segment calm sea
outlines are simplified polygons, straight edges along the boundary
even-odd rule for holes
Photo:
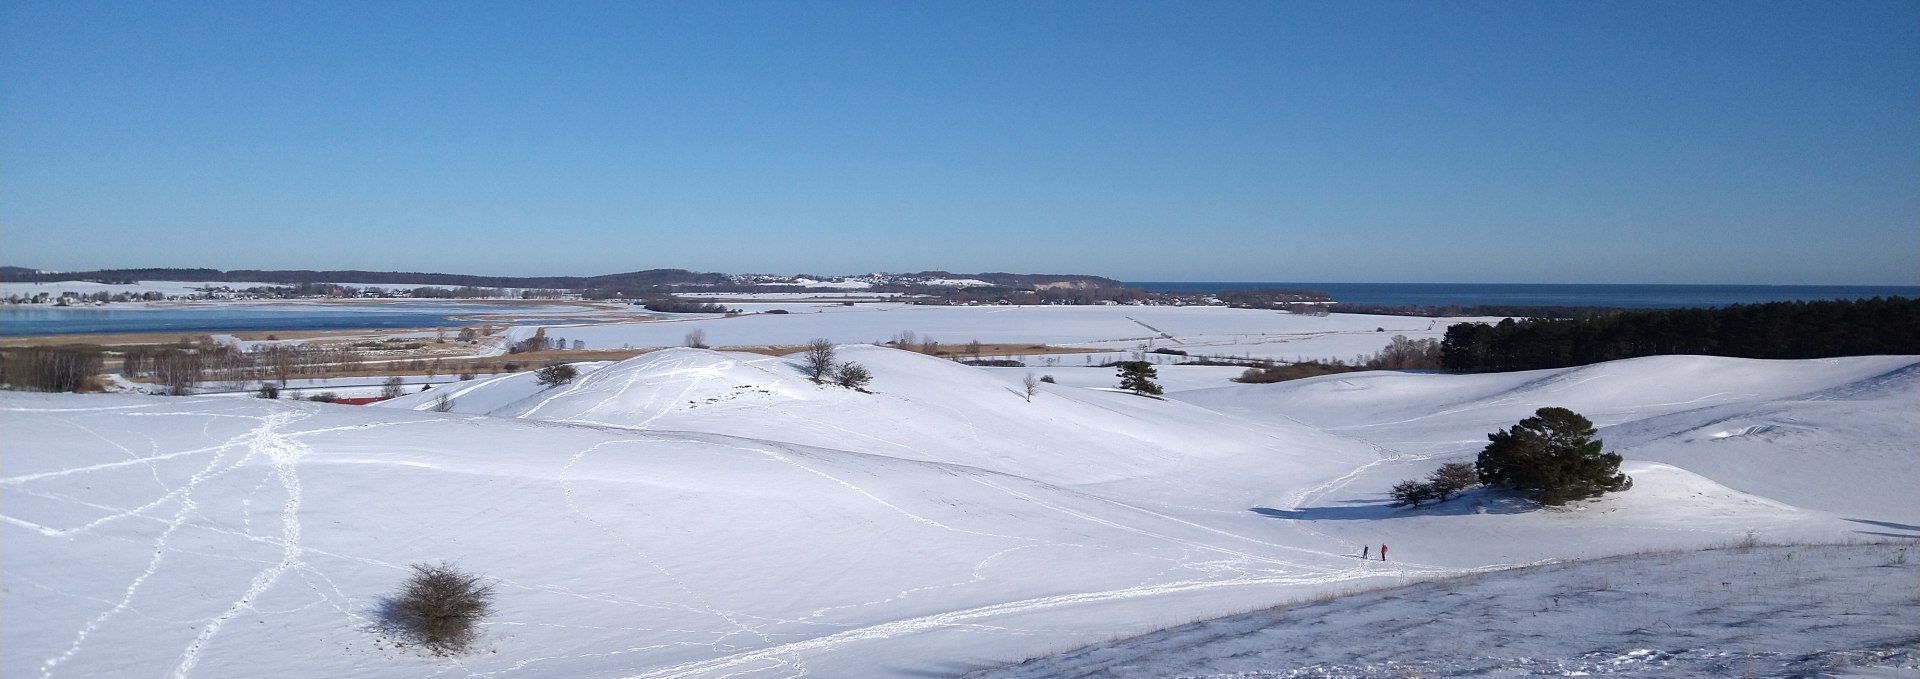
[[[1353,304],[1410,305],[1439,307],[1454,304],[1462,306],[1485,305],[1603,307],[1647,309],[1709,307],[1782,301],[1809,301],[1899,296],[1920,298],[1920,286],[1816,286],[1567,284],[1441,284],[1271,282],[1246,283],[1202,282],[1127,282],[1128,286],[1154,291],[1179,292],[1214,292],[1266,288],[1313,290],[1329,294],[1336,302]]]
[[[313,305],[163,308],[121,307],[50,307],[27,305],[0,307],[0,336],[118,333],[189,333],[282,330],[329,330],[403,328],[425,328],[462,325],[449,317],[483,313],[514,312],[515,307],[479,304],[438,304],[429,306],[370,305],[347,308]],[[529,318],[516,324],[537,324],[542,321]]]

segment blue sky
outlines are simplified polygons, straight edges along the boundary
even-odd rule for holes
[[[1375,3],[1241,2],[117,3],[0,2],[0,263],[56,269],[169,266],[415,270],[489,274],[596,274],[652,268],[821,274],[925,270],[1091,273],[1129,280],[1626,283],[1920,284],[1920,2],[1651,2]]]

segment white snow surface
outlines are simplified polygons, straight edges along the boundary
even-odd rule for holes
[[[1462,376],[1369,373],[1181,392],[1166,400],[1049,384],[1028,400],[1016,371],[973,368],[908,352],[844,345],[840,355],[874,371],[869,394],[811,382],[793,358],[676,348],[591,368],[570,384],[545,389],[525,373],[447,385],[373,408],[232,398],[0,393],[0,676],[340,677],[514,676],[637,677],[950,676],[1225,614],[1255,610],[1331,592],[1476,572],[1496,583],[1513,567],[1652,549],[1694,549],[1756,536],[1776,540],[1914,539],[1920,532],[1910,481],[1918,476],[1915,356],[1776,362],[1674,356],[1512,375]],[[1561,510],[1537,510],[1488,490],[1420,509],[1386,507],[1385,488],[1477,450],[1486,435],[1542,405],[1569,406],[1593,418],[1636,482],[1632,490]],[[378,612],[413,564],[443,561],[498,580],[499,606],[474,653],[445,659],[395,645]],[[1391,544],[1393,561],[1360,561],[1361,545]],[[453,412],[432,412],[439,395],[450,394]]]
[[[821,337],[844,343],[887,341],[906,331],[953,346],[969,342],[1060,345],[1124,351],[1165,347],[1200,355],[1266,358],[1290,361],[1300,359],[1351,359],[1376,353],[1395,335],[1439,340],[1451,323],[1500,320],[1481,318],[1446,319],[1348,314],[1309,316],[1273,311],[1219,307],[1127,306],[925,306],[897,303],[857,304],[813,303],[770,306],[733,304],[747,311],[788,310],[786,314],[750,313],[728,318],[705,316],[661,322],[611,323],[577,326],[547,326],[547,334],[582,341],[591,349],[681,346],[690,330],[703,330],[710,346],[794,346]],[[508,341],[518,341],[534,331],[523,326],[509,331]]]
[[[1716,679],[1731,676],[1776,677],[1913,676],[1920,671],[1920,602],[1915,602],[1913,582],[1920,581],[1920,556],[1912,543],[1733,547],[1702,551],[1664,551],[1433,581],[1202,622],[967,677],[974,679],[1117,677],[1413,677],[1600,676]]]

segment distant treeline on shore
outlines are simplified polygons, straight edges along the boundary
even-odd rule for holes
[[[1684,309],[1598,313],[1575,318],[1506,319],[1497,324],[1463,323],[1450,326],[1441,344],[1442,368],[1457,372],[1498,372],[1568,367],[1643,356],[1685,354],[1765,359],[1801,359],[1864,355],[1920,354],[1920,300],[1897,297],[1848,301],[1779,302],[1710,309]]]
[[[1528,318],[1579,319],[1618,313],[1623,310],[1617,307],[1591,306],[1490,305],[1461,305],[1455,304],[1441,306],[1335,303],[1329,309],[1331,313],[1449,318],[1468,317],[1505,317]]]

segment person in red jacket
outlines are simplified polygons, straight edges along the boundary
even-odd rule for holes
[[[1387,560],[1387,546],[1383,543],[1381,546],[1379,553],[1383,562]]]

